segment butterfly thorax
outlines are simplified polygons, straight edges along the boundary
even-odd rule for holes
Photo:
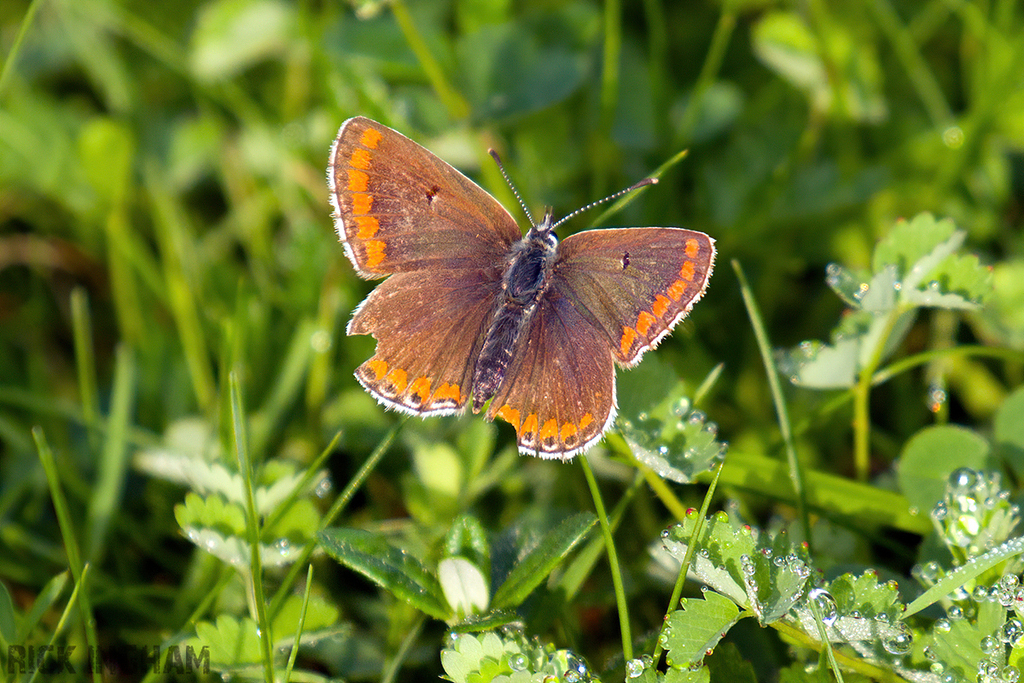
[[[518,340],[533,314],[549,280],[549,274],[556,257],[557,239],[553,230],[551,213],[549,210],[540,225],[534,226],[510,251],[503,277],[501,292],[497,300],[474,373],[473,386],[473,409],[476,413],[495,394],[504,378]]]

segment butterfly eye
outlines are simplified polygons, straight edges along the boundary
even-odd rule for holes
[[[622,269],[625,270],[629,266],[630,262],[630,255],[628,251],[624,251],[622,258]]]

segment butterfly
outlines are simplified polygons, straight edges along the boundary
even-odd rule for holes
[[[639,227],[587,230],[558,241],[550,211],[524,235],[515,220],[498,201],[456,169],[404,135],[362,116],[344,122],[332,147],[327,171],[334,222],[345,252],[360,278],[384,279],[355,310],[347,327],[347,335],[372,335],[376,340],[375,354],[356,369],[355,378],[380,403],[399,412],[422,416],[461,414],[468,407],[514,426],[521,453],[566,461],[594,445],[612,425],[616,412],[615,366],[632,367],[686,315],[705,292],[715,261],[714,240],[704,233],[673,227]]]

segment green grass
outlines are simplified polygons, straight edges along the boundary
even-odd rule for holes
[[[0,660],[7,667],[29,646],[78,645],[71,661],[83,678],[87,647],[102,648],[129,671],[142,648],[209,647],[214,669],[267,680],[289,668],[292,679],[412,680],[506,673],[510,661],[558,675],[582,656],[603,680],[622,680],[629,658],[666,650],[679,666],[705,651],[713,680],[811,678],[804,665],[886,681],[928,670],[974,679],[978,662],[1016,666],[1019,651],[982,652],[980,641],[1015,615],[975,595],[978,586],[995,593],[1021,571],[1013,510],[1024,466],[1024,10],[1011,0],[837,3],[503,2],[318,4],[247,0],[179,4],[8,0],[0,5],[0,583]],[[494,147],[535,216],[547,205],[559,216],[653,174],[661,180],[601,219],[603,225],[678,225],[715,237],[720,257],[706,296],[658,349],[619,379],[620,425],[580,466],[518,456],[510,428],[474,417],[407,420],[382,410],[351,377],[374,343],[343,334],[351,312],[373,285],[357,279],[332,228],[324,178],[328,150],[341,122],[360,113],[398,129],[476,179],[519,216],[515,200],[486,151]],[[840,628],[852,610],[900,617],[884,581],[897,580],[902,605],[924,593],[932,606],[905,621],[917,648],[898,663],[884,655],[903,632],[882,633],[858,652],[848,632],[824,648],[821,604],[809,604],[798,564],[834,595]],[[678,567],[655,563],[650,548],[680,521],[672,541],[698,559],[696,576],[738,608],[738,617],[687,581],[688,618],[669,602]],[[740,557],[712,544],[721,539],[795,559],[786,567],[748,566],[765,595],[743,598]],[[970,492],[990,492],[993,505],[934,521],[928,513],[939,500],[955,508]],[[666,615],[692,633],[728,633],[703,650],[659,633]],[[524,635],[445,637],[476,608],[475,629],[517,623]],[[893,299],[861,311],[858,286],[869,283]],[[958,489],[946,479],[962,466],[987,474]],[[685,513],[706,503],[723,514],[704,524]],[[955,607],[968,614],[946,631],[935,620]],[[590,227],[596,211],[568,222],[561,235]]]

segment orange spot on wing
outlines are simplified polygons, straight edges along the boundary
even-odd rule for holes
[[[636,329],[639,335],[646,336],[651,325],[656,322],[656,318],[646,311],[640,311],[642,312],[638,315]]]
[[[558,434],[558,427],[555,419],[548,419],[542,427],[539,435],[542,440],[548,440],[557,438]]]
[[[408,385],[407,375],[406,371],[399,368],[395,368],[387,375],[386,379],[390,381],[395,385],[396,393],[400,394],[403,393]]]
[[[371,359],[365,363],[373,372],[377,381],[381,380],[386,375],[388,368],[387,362],[379,359]]]
[[[585,413],[580,420],[579,425],[580,430],[585,429],[593,422],[593,416],[589,413]]]
[[[365,193],[352,194],[352,205],[351,212],[354,214],[368,214],[371,209],[373,201],[373,195]]]
[[[366,147],[375,150],[382,136],[380,132],[373,128],[369,128],[364,131],[360,141],[361,144]]]
[[[624,326],[620,346],[621,354],[624,356],[628,355],[631,348],[637,337],[637,333],[633,328]]]
[[[684,248],[684,252],[688,258],[692,259],[696,258],[700,251],[700,246],[698,240],[692,238],[687,240]]]
[[[663,295],[658,295],[655,300],[652,306],[652,310],[655,315],[663,318],[671,302]]]
[[[366,260],[366,264],[371,267],[376,267],[385,259],[385,242],[377,240],[368,240],[364,245]]]
[[[438,400],[451,400],[456,403],[460,402],[461,395],[458,385],[454,385],[446,382],[439,387],[435,393],[434,398]]]
[[[578,433],[577,426],[571,423],[567,423],[562,426],[560,434],[562,442],[567,442],[571,439],[575,439]]]
[[[348,179],[348,190],[352,192],[366,192],[368,184],[368,174],[363,171],[349,168],[347,171]]]
[[[519,433],[531,435],[536,433],[538,425],[537,414],[529,414],[522,425]]]
[[[695,271],[694,261],[686,261],[682,266],[679,272],[681,278],[687,281],[692,281],[694,277]]]
[[[370,166],[371,155],[367,150],[361,149],[355,149],[352,154],[349,161],[350,166],[357,169],[368,169]]]
[[[506,404],[497,411],[496,416],[504,420],[514,426],[518,431],[520,424],[520,419],[519,411]]]
[[[380,227],[376,218],[369,216],[355,216],[354,220],[358,227],[357,237],[361,239],[367,239],[372,237],[376,234]]]
[[[686,284],[681,280],[677,280],[668,288],[667,293],[670,298],[675,301],[679,301],[686,289]]]
[[[426,401],[430,395],[431,380],[428,377],[422,376],[414,380],[410,388],[412,394],[418,395],[422,401]]]

